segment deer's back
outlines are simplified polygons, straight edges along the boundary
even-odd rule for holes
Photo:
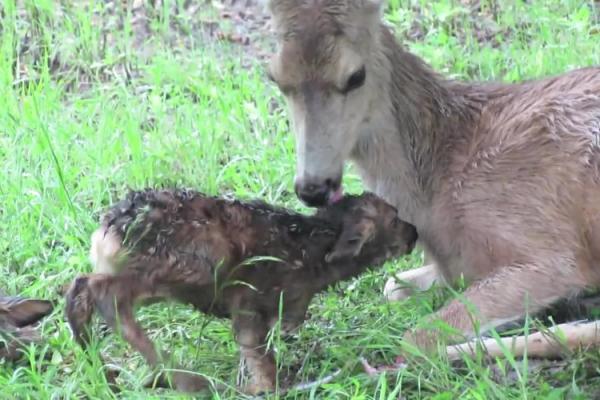
[[[564,258],[565,269],[576,259],[585,261],[577,264],[591,266],[600,264],[599,228],[600,176],[600,68],[588,68],[556,77],[496,89],[469,133],[450,145],[453,150],[443,188],[436,197],[430,225],[421,235],[437,245],[433,252],[445,267],[447,276],[454,277],[459,270],[476,279],[503,265],[532,262],[531,257]],[[472,269],[465,271],[465,265]]]

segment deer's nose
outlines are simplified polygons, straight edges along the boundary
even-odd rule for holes
[[[309,207],[320,207],[328,204],[333,192],[339,188],[341,179],[335,179],[337,180],[329,179],[322,180],[297,178],[294,185],[295,192],[298,198]]]

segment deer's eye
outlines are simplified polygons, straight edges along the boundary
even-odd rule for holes
[[[358,237],[354,237],[347,240],[347,244],[351,245],[355,245],[359,243],[360,242],[360,238]]]
[[[267,69],[266,75],[270,81],[274,83],[284,95],[290,95],[294,93],[295,89],[291,86],[283,84],[277,80],[273,74],[273,73],[268,70]]]
[[[366,70],[364,66],[363,66],[352,74],[348,79],[344,88],[343,92],[348,93],[360,87],[364,84],[366,77]]]

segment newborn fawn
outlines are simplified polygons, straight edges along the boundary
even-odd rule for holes
[[[142,354],[153,368],[168,358],[159,352],[134,317],[135,302],[149,303],[163,299],[172,299],[188,304],[207,314],[231,319],[236,340],[249,373],[249,384],[241,390],[254,395],[275,388],[276,368],[273,355],[266,345],[267,333],[278,321],[282,302],[281,330],[287,333],[301,325],[310,302],[316,293],[335,283],[358,275],[369,268],[382,265],[386,260],[411,252],[417,239],[416,228],[398,219],[396,209],[371,193],[345,197],[335,204],[318,210],[313,216],[307,216],[258,201],[247,202],[207,196],[193,191],[146,190],[131,193],[104,215],[100,227],[92,235],[90,257],[95,267],[93,274],[76,277],[67,293],[66,314],[75,338],[84,347],[88,339],[86,327],[95,308],[114,330],[118,325],[125,340]],[[181,391],[194,392],[207,387],[208,381],[200,375],[178,371],[168,376],[172,386]],[[168,385],[163,379],[157,379],[160,385]]]

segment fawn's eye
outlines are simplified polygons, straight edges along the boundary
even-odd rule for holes
[[[366,70],[364,66],[358,70],[353,73],[348,79],[343,91],[344,93],[348,93],[360,87],[364,84],[366,77]]]

